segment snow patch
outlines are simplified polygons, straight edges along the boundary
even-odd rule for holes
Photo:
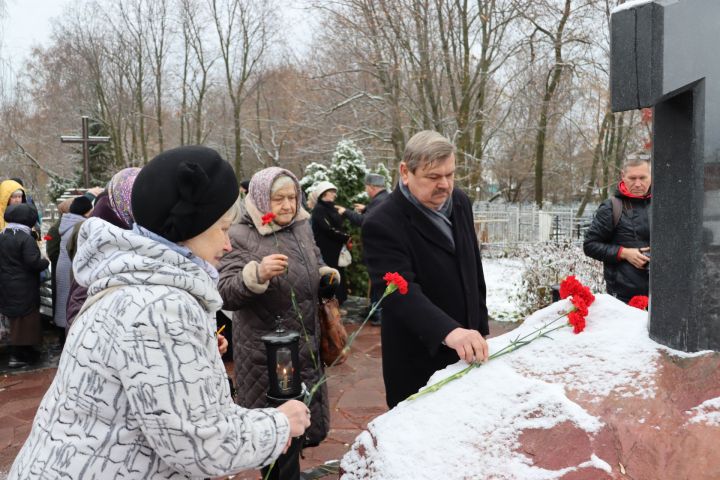
[[[714,426],[720,426],[720,397],[710,399],[693,408],[686,413],[693,415],[688,421],[690,423],[702,423]]]
[[[647,3],[652,3],[653,0],[630,0],[616,7],[611,10],[611,14],[613,14],[625,10],[631,9]]]
[[[517,321],[520,309],[517,299],[517,294],[521,286],[524,264],[522,260],[502,258],[498,259],[482,259],[484,277],[487,289],[486,303],[490,317],[497,321]]]

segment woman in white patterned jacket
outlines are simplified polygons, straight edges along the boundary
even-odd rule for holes
[[[288,447],[291,437],[302,435],[310,423],[309,412],[302,402],[291,401],[277,408],[246,409],[233,404],[214,329],[214,313],[223,305],[216,288],[217,272],[214,267],[230,248],[227,232],[233,219],[239,190],[231,167],[213,149],[197,146],[173,149],[160,154],[141,170],[133,187],[132,208],[136,223],[132,231],[122,230],[100,219],[88,219],[80,230],[73,268],[77,282],[88,288],[88,298],[69,333],[54,382],[41,402],[29,437],[12,466],[8,479],[61,479],[120,478],[129,479],[204,478],[225,475],[271,463]]]

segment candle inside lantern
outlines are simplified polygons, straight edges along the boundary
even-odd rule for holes
[[[292,389],[290,384],[291,382],[291,377],[294,372],[292,361],[291,350],[287,348],[283,347],[277,350],[276,357],[276,368],[277,378],[280,389],[283,393],[289,393]]]

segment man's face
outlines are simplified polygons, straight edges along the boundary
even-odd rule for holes
[[[373,185],[367,185],[366,183],[365,187],[365,191],[370,199],[374,198],[377,193],[381,190],[381,187],[380,187]]]
[[[451,195],[454,185],[455,163],[455,156],[452,154],[444,160],[436,161],[431,167],[426,164],[421,164],[414,173],[409,170],[405,162],[401,162],[400,167],[401,178],[403,182],[418,201],[430,209],[437,210],[444,204]]]
[[[637,196],[643,196],[647,194],[651,185],[651,171],[649,163],[644,162],[640,165],[634,166],[629,166],[624,169],[622,173],[622,180],[630,193]]]

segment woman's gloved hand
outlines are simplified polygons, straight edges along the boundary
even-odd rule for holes
[[[339,284],[339,276],[333,272],[322,275],[320,281],[319,288],[318,292],[320,299],[329,299],[333,297],[337,288]]]

